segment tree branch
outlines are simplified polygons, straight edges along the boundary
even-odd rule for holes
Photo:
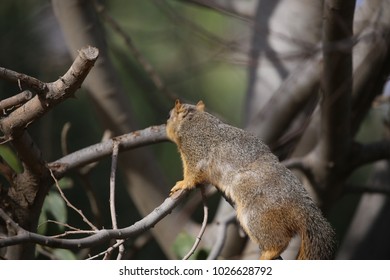
[[[235,212],[231,212],[231,214],[224,217],[224,218],[217,222],[218,227],[215,235],[217,239],[216,240],[208,257],[209,260],[212,260],[217,259],[221,252],[225,243],[227,232],[227,228],[229,224],[235,222],[236,220],[236,214]]]
[[[164,202],[141,220],[130,226],[125,228],[115,230],[113,229],[103,229],[88,237],[73,239],[64,239],[49,237],[30,232],[23,229],[16,223],[0,208],[0,217],[18,233],[14,237],[0,238],[0,248],[25,243],[33,243],[51,247],[73,249],[87,248],[99,245],[114,239],[125,239],[138,236],[151,228],[171,212],[186,196],[190,192],[186,191],[176,192],[172,197],[167,198]]]
[[[362,144],[358,146],[358,149],[351,153],[351,157],[350,161],[349,168],[352,171],[361,166],[367,164],[372,163],[376,161],[385,159],[390,160],[390,140],[385,139],[380,141],[367,144]]]
[[[327,0],[324,5],[324,24],[323,31],[324,53],[324,68],[322,85],[323,93],[323,100],[321,105],[322,113],[321,140],[319,144],[322,153],[321,158],[332,165],[340,163],[348,150],[351,138],[350,131],[351,100],[352,84],[352,45],[346,50],[341,50],[334,48],[335,44],[344,41],[351,40],[353,31],[353,17],[355,5],[355,0]]]
[[[80,50],[73,63],[64,76],[52,83],[44,83],[34,78],[6,69],[1,69],[0,77],[19,82],[20,87],[24,86],[28,87],[32,90],[34,89],[39,92],[21,106],[16,108],[6,116],[0,119],[0,129],[6,141],[10,141],[18,154],[19,158],[22,162],[24,169],[22,173],[18,173],[13,179],[10,187],[4,197],[4,201],[10,202],[1,206],[11,213],[17,223],[27,230],[35,230],[42,204],[52,181],[44,159],[40,150],[26,130],[29,125],[45,114],[56,105],[65,99],[71,97],[80,86],[93,66],[99,54],[98,48],[88,47]],[[34,252],[33,247],[30,243],[18,249],[11,249],[18,258],[31,258]],[[11,231],[8,235],[12,235]]]
[[[165,125],[160,125],[158,126],[154,126],[119,136],[115,137],[112,139],[87,147],[65,156],[57,161],[48,164],[49,168],[54,171],[55,176],[58,178],[62,177],[65,173],[71,170],[99,160],[112,154],[113,141],[119,143],[119,148],[125,150],[132,149],[143,146],[168,140],[165,129]]]
[[[346,194],[350,194],[354,193],[361,194],[368,194],[366,193],[375,194],[383,194],[389,196],[390,196],[390,190],[388,186],[386,185],[382,186],[372,185],[355,185],[347,184],[343,189],[343,193]]]
[[[335,179],[340,181],[340,175],[343,171],[349,152],[351,141],[350,121],[351,111],[352,75],[352,50],[353,44],[347,44],[352,40],[353,26],[353,17],[355,5],[355,0],[327,0],[324,4],[324,8],[323,15],[324,19],[323,28],[323,52],[324,62],[322,81],[323,98],[321,102],[321,119],[320,138],[315,150],[310,155],[313,165],[312,167],[315,178],[322,190],[334,190],[338,189],[339,185],[335,183]],[[345,48],[339,49],[339,44],[347,41]]]
[[[115,184],[116,180],[116,173],[118,157],[119,147],[119,143],[115,141],[113,142],[112,161],[111,167],[110,182],[110,200],[109,198],[110,206],[110,211],[112,223],[112,228],[114,229],[118,229],[116,214],[115,192],[116,186]],[[119,251],[117,256],[117,260],[122,259],[125,249],[123,244],[119,245]],[[105,258],[109,257],[110,253],[108,251],[105,257]],[[118,239],[117,242],[119,242]]]
[[[381,11],[383,10],[384,15],[380,12],[381,15],[380,20],[375,26],[368,27],[365,33],[370,33],[370,40],[364,40],[360,39],[361,43],[354,53],[354,64],[357,59],[360,62],[355,72],[353,84],[352,117],[351,124],[351,131],[352,135],[357,133],[363,120],[372,106],[373,101],[375,97],[381,94],[386,83],[390,72],[390,54],[389,50],[390,46],[390,30],[389,26],[390,22],[389,4],[385,1],[378,9]]]
[[[258,136],[265,142],[269,144],[274,143],[286,130],[298,113],[302,111],[302,107],[313,94],[319,83],[321,59],[323,58],[320,54],[314,57],[298,66],[295,70],[291,71],[289,75],[275,92],[265,106],[263,110],[259,111],[253,118],[249,120],[249,124],[247,128],[251,131],[255,131]]]
[[[33,77],[29,76],[25,74],[19,73],[15,71],[0,67],[0,78],[12,82],[17,82],[21,90],[23,90],[23,88],[28,88],[33,90],[37,92],[38,94],[47,92],[48,88],[47,89],[47,84]]]
[[[99,53],[98,49],[92,47],[88,47],[80,50],[78,55],[67,72],[55,82],[44,84],[46,91],[42,94],[36,95],[22,106],[16,109],[5,118],[1,119],[0,124],[0,128],[6,137],[13,139],[15,133],[19,133],[36,120],[46,113],[61,101],[74,95],[76,90],[80,87],[85,78],[93,66],[97,58]],[[24,82],[28,83],[29,79]],[[23,74],[16,75],[16,76],[23,75]]]
[[[12,110],[16,107],[18,107],[23,104],[29,100],[33,97],[33,93],[31,91],[27,90],[24,91],[9,98],[2,100],[0,100],[0,111],[3,111],[1,113],[6,114],[7,109],[8,110]]]

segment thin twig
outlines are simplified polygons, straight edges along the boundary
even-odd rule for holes
[[[7,143],[11,141],[13,141],[13,137],[12,136],[8,137],[2,137],[4,136],[0,137],[0,145],[2,145]]]
[[[102,207],[99,207],[99,201],[93,185],[90,179],[89,173],[99,164],[99,161],[96,161],[82,167],[77,170],[77,172],[82,182],[81,186],[83,187],[88,199],[90,206],[91,211],[94,219],[94,223],[99,229],[102,225],[102,216],[101,211]],[[102,142],[106,141],[112,137],[112,132],[109,130],[105,130],[101,140]]]
[[[77,228],[66,223],[64,223],[54,220],[50,220],[50,219],[48,220],[43,222],[38,225],[38,228],[44,224],[46,224],[51,223],[56,224],[65,228],[68,228],[75,231],[82,231],[81,229]]]
[[[110,211],[112,223],[112,228],[115,229],[113,230],[118,229],[116,216],[115,195],[115,187],[116,175],[115,177],[117,166],[119,148],[119,144],[121,144],[117,141],[113,141],[112,163],[111,167],[110,184]],[[125,249],[122,243],[119,247],[119,251],[118,253],[117,260],[122,259],[124,252]],[[103,258],[108,259],[112,251],[112,250],[106,252],[106,256]],[[117,239],[117,243],[119,242]]]
[[[52,170],[50,169],[49,169],[51,176],[52,177],[59,192],[61,196],[69,207],[76,211],[82,218],[84,222],[86,222],[93,230],[98,231],[98,230],[86,217],[82,212],[82,211],[74,206],[66,197],[62,191],[59,185],[58,181],[54,175]]]
[[[121,247],[125,241],[126,240],[117,240],[115,244],[109,247],[109,248],[104,251],[97,254],[88,258],[87,260],[90,260],[95,259],[100,256],[105,255],[104,259],[106,259],[106,256],[111,254],[112,251],[118,247]]]
[[[208,217],[208,209],[205,192],[205,187],[203,186],[200,187],[203,204],[203,206],[204,216],[201,228],[199,233],[191,249],[183,259],[184,260],[188,260],[194,252],[198,246],[205,231],[207,225]]]
[[[112,227],[113,229],[117,229],[116,209],[115,204],[115,183],[116,175],[115,177],[117,167],[117,163],[119,147],[119,143],[117,141],[113,141],[112,163],[111,167],[110,182],[110,211],[112,223]]]
[[[68,224],[53,220],[48,220],[45,222],[41,223],[38,227],[46,223],[51,223],[56,224],[72,230],[65,231],[65,232],[60,234],[54,235],[49,236],[49,237],[56,238],[63,237],[71,235],[82,234],[93,234],[97,232],[93,230],[83,230],[79,228],[77,228]]]

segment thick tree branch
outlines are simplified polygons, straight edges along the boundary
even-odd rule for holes
[[[12,139],[12,145],[17,152],[20,159],[25,170],[27,169],[33,173],[37,178],[45,174],[47,170],[45,165],[45,161],[42,155],[42,152],[38,146],[27,131],[22,130],[20,135],[16,136],[12,136],[11,141]],[[21,174],[17,176],[24,176]]]
[[[323,70],[322,83],[323,97],[321,103],[321,119],[320,138],[316,148],[310,156],[311,161],[313,165],[313,173],[322,190],[337,189],[339,185],[335,183],[335,180],[340,180],[340,173],[345,166],[349,151],[351,140],[350,124],[351,108],[352,78],[352,44],[348,44],[352,38],[353,17],[355,5],[355,0],[328,0],[324,2],[323,43]],[[338,47],[341,42],[346,42],[347,49]]]
[[[347,41],[352,39],[353,16],[355,5],[355,0],[329,0],[324,2],[324,26],[323,31],[324,53],[324,68],[322,84],[323,94],[323,100],[321,106],[322,113],[321,140],[319,144],[321,152],[320,157],[331,165],[338,164],[343,161],[349,146],[351,138],[350,131],[351,98],[352,86],[352,44],[350,49],[346,50],[340,50],[332,47],[341,41]]]

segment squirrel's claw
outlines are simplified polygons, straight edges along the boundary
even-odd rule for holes
[[[169,196],[171,196],[176,192],[179,190],[174,190],[173,187],[170,191]]]
[[[171,196],[176,192],[182,190],[191,188],[193,186],[188,186],[184,180],[180,181],[178,181],[175,185],[170,191],[169,196]]]
[[[176,192],[185,188],[183,185],[183,181],[178,181],[174,187],[170,190],[169,196],[171,196]]]

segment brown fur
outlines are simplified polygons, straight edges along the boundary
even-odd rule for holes
[[[260,259],[275,259],[285,250],[293,236],[299,234],[302,240],[297,259],[329,259],[333,257],[334,237],[333,230],[300,182],[291,171],[281,164],[264,143],[256,137],[245,131],[224,123],[204,110],[204,105],[201,100],[197,105],[182,104],[177,100],[175,106],[170,113],[170,117],[167,122],[167,135],[178,147],[183,163],[184,180],[178,182],[171,190],[171,194],[179,190],[193,188],[199,184],[210,183],[223,193],[235,206],[238,220],[249,237],[258,244],[261,250]]]

